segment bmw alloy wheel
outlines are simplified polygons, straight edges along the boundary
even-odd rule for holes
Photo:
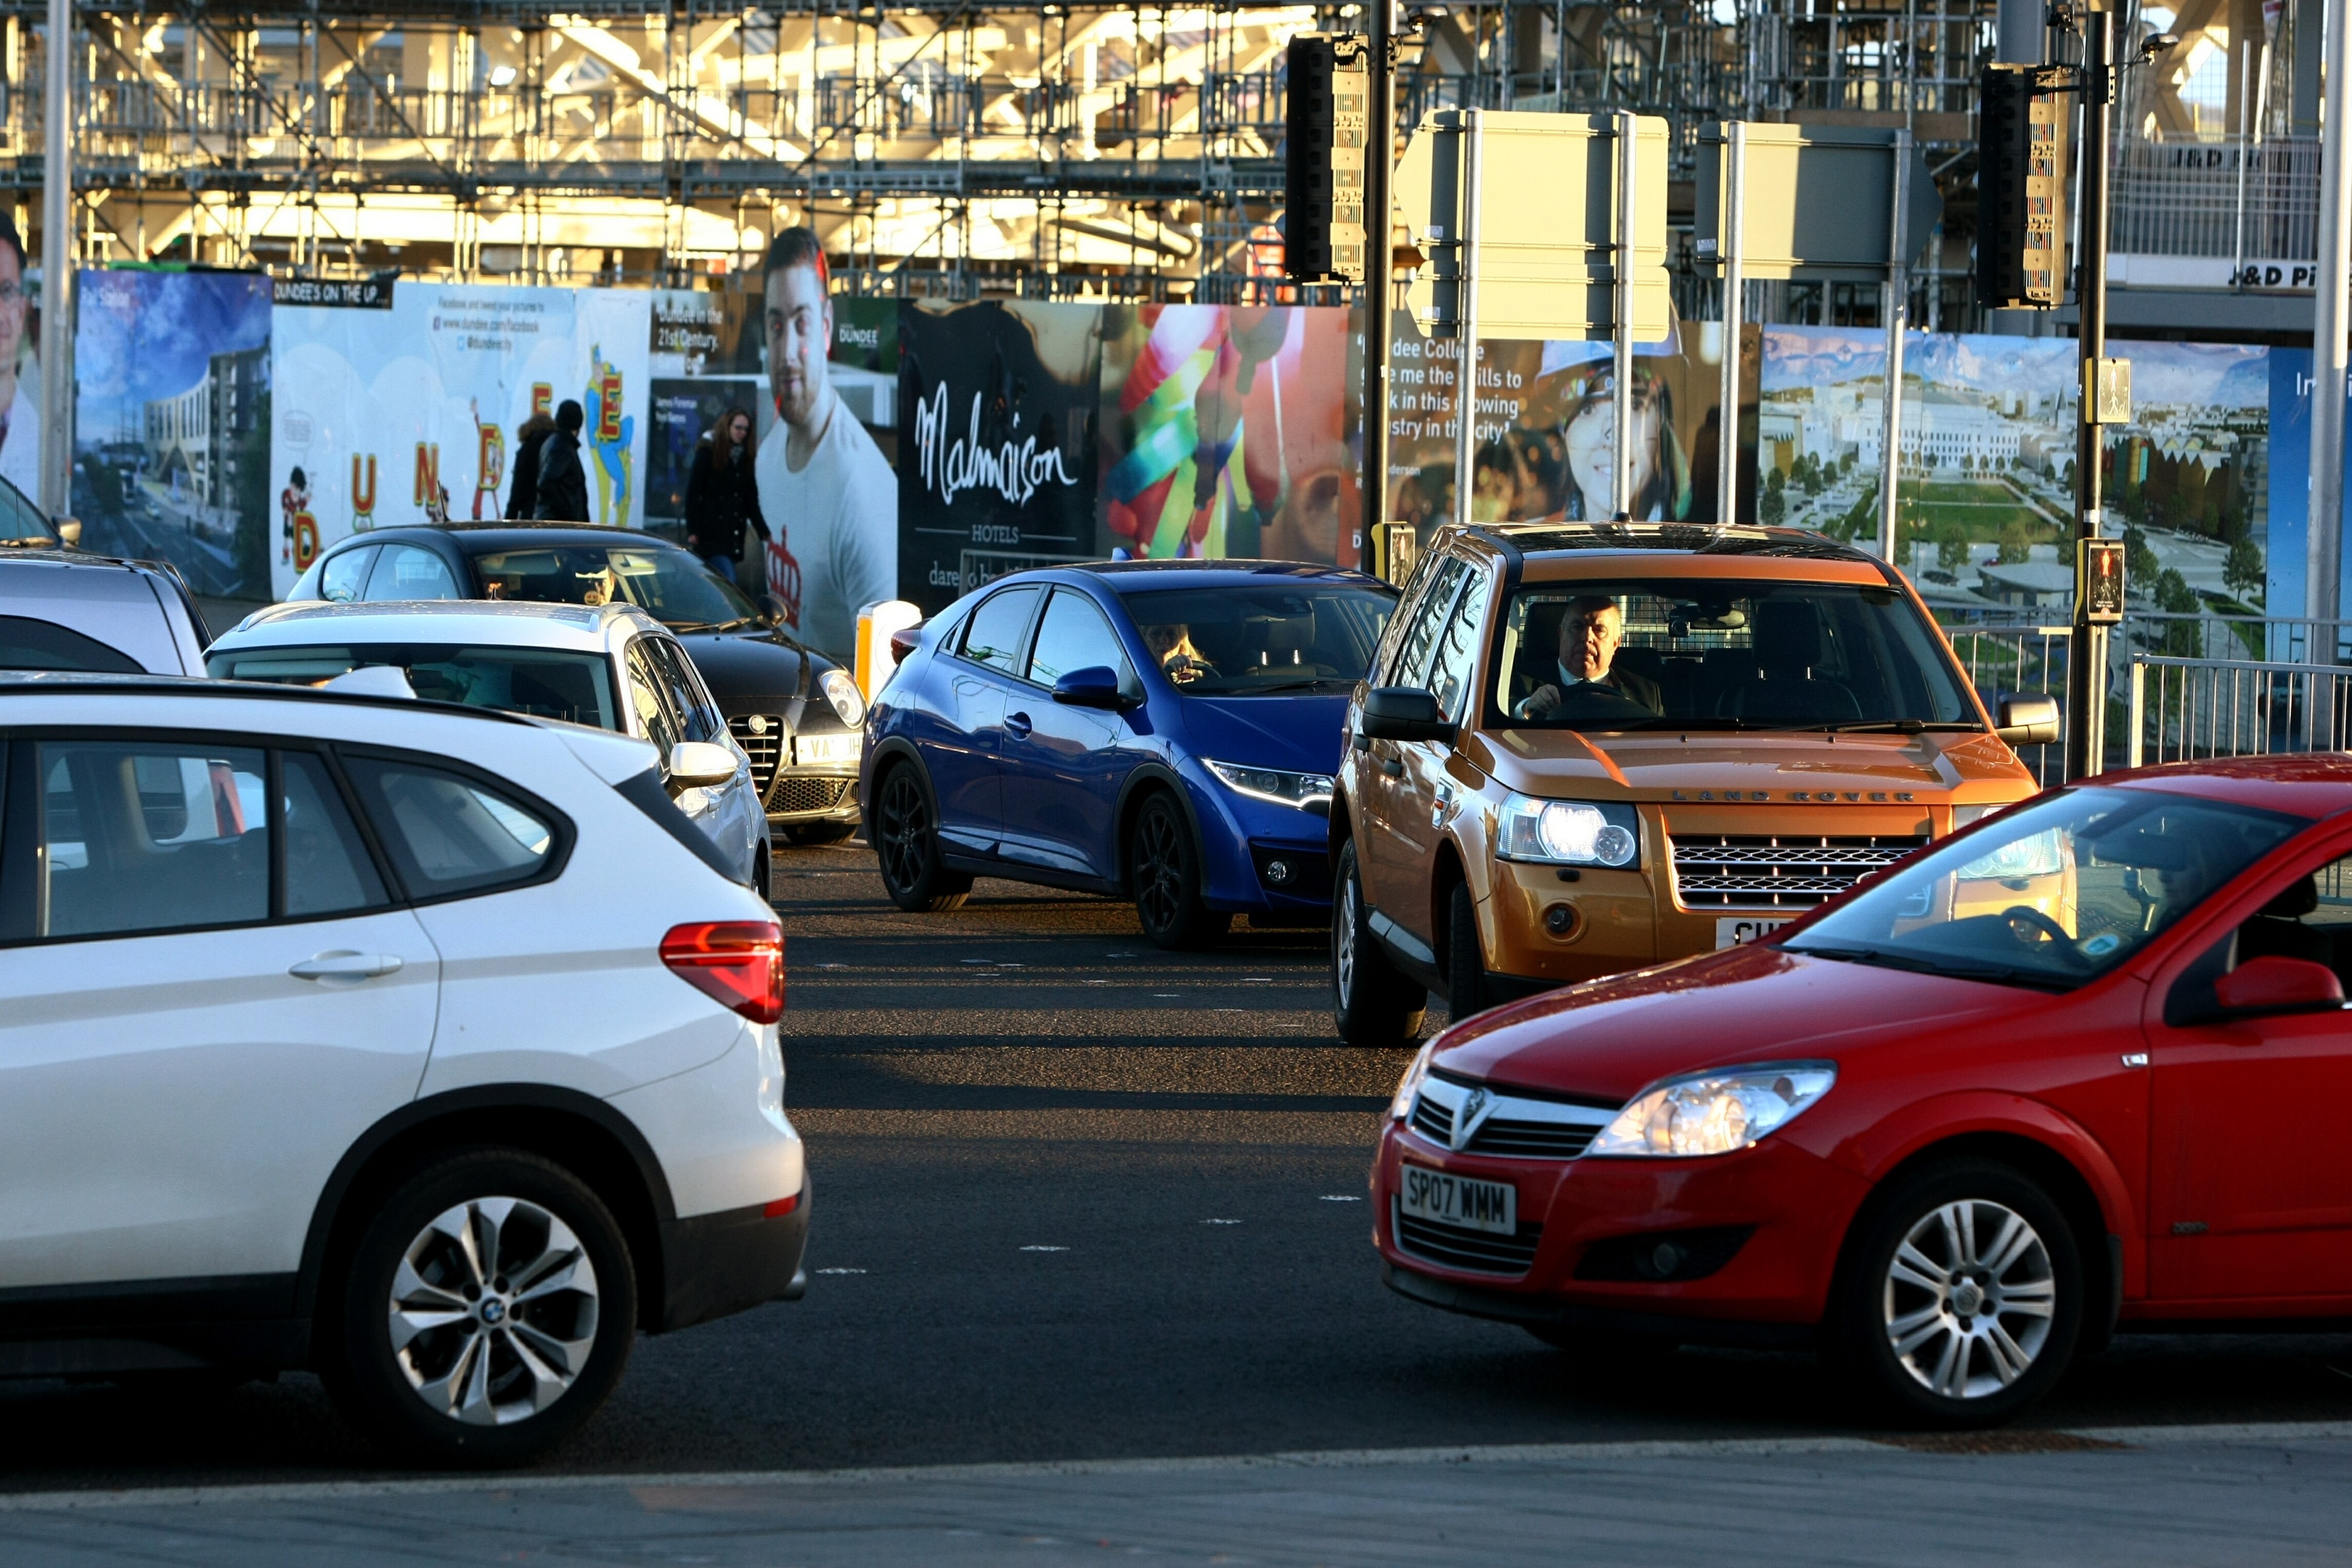
[[[457,1205],[436,1216],[411,1240],[394,1274],[388,1306],[388,1326],[394,1360],[418,1398],[436,1413],[467,1425],[492,1426],[527,1420],[559,1400],[580,1376],[595,1344],[601,1303],[595,1269],[574,1233],[549,1210],[523,1199],[496,1195]]]
[[[1987,1199],[1963,1199],[1936,1205],[1919,1217],[1895,1249],[1883,1282],[1883,1326],[1895,1361],[1926,1390],[1952,1401],[1985,1398],[2011,1387],[2032,1367],[2050,1338],[2058,1292],[2051,1257],[2042,1237],[2021,1214]]]

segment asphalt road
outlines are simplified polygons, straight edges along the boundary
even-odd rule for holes
[[[621,1388],[598,1422],[547,1468],[586,1474],[802,1469],[1501,1444],[1839,1436],[1861,1430],[1807,1356],[1689,1351],[1639,1367],[1583,1366],[1511,1328],[1444,1315],[1392,1297],[1380,1284],[1364,1197],[1368,1149],[1404,1055],[1344,1048],[1329,1031],[1322,932],[1244,931],[1210,954],[1162,955],[1140,942],[1130,910],[1100,901],[986,882],[961,912],[909,917],[886,904],[866,853],[855,847],[791,854],[779,885],[791,955],[787,1102],[807,1138],[815,1183],[809,1297],[640,1345]],[[221,1397],[49,1383],[0,1385],[0,1490],[331,1479],[386,1474],[390,1468],[335,1417],[313,1378],[292,1375]],[[2352,1419],[2352,1337],[2134,1339],[2077,1371],[2030,1424],[2050,1429],[2145,1424]]]

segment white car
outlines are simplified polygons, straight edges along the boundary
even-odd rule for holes
[[[770,890],[771,837],[751,763],[677,637],[646,612],[632,605],[430,601],[358,604],[287,603],[257,611],[207,649],[206,667],[213,678],[317,685],[364,669],[397,670],[416,697],[592,725],[651,741],[660,749],[662,782],[682,810],[706,830],[746,882],[764,895]]]
[[[772,912],[669,801],[647,742],[582,727],[393,698],[135,677],[0,673],[0,1376],[110,1375],[187,1369],[316,1368],[350,1414],[381,1439],[437,1463],[516,1463],[579,1426],[614,1388],[639,1329],[660,1332],[799,1293],[809,1195],[802,1143],[782,1109],[783,942]]]

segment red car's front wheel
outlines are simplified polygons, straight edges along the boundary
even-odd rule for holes
[[[1986,1425],[2007,1419],[2045,1394],[2066,1368],[2081,1329],[2086,1284],[2074,1232],[2063,1212],[2026,1174],[1995,1162],[1967,1160],[1939,1163],[1898,1179],[1899,1184],[1866,1210],[1848,1254],[1834,1326],[1836,1350],[1877,1398],[1910,1418],[1953,1426]]]

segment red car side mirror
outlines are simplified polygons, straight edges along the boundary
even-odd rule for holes
[[[2222,1010],[2232,1015],[2264,1015],[2342,1008],[2346,1001],[2343,987],[2336,974],[2328,967],[2311,961],[2278,956],[2265,956],[2250,960],[2214,982],[2215,999]]]

